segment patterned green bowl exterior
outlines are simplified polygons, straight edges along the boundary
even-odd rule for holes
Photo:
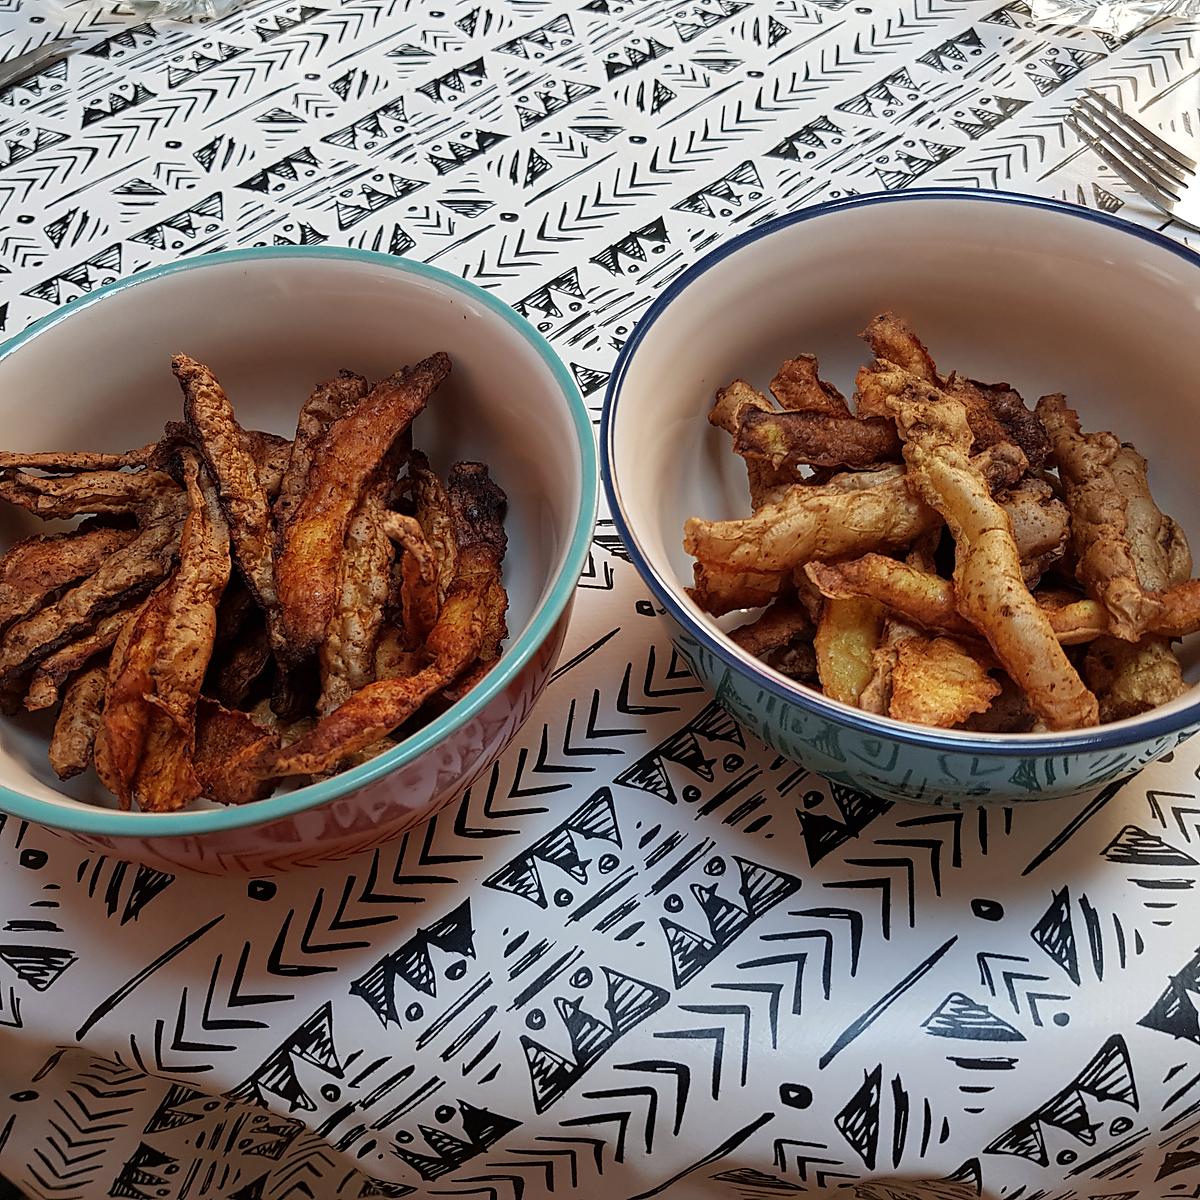
[[[1124,747],[1038,755],[1002,745],[986,755],[971,747],[958,751],[922,746],[877,736],[831,720],[766,688],[748,673],[739,672],[678,627],[673,642],[698,679],[713,691],[719,703],[748,731],[783,756],[832,781],[888,799],[955,807],[965,802],[1001,804],[1052,799],[1089,792],[1128,777],[1181,744],[1200,728],[1200,723]]]

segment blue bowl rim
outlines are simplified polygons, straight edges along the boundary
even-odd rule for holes
[[[1026,207],[1048,211],[1068,218],[1093,222],[1153,244],[1200,268],[1200,254],[1182,244],[1120,218],[1056,200],[1009,192],[935,187],[896,192],[873,192],[831,200],[776,217],[723,242],[673,280],[641,316],[620,351],[606,389],[600,424],[601,476],[611,516],[635,566],[669,615],[711,654],[736,673],[747,676],[774,697],[865,735],[942,753],[981,756],[1038,756],[1114,750],[1146,743],[1200,722],[1200,689],[1194,702],[1176,712],[1069,732],[1014,735],[982,734],[910,726],[829,701],[819,693],[793,685],[738,652],[682,606],[671,583],[659,576],[643,552],[625,515],[614,470],[613,426],[624,380],[640,344],[672,303],[717,264],[751,244],[784,229],[836,213],[884,204],[956,201]]]
[[[284,246],[235,249],[169,263],[118,279],[43,317],[0,345],[0,362],[51,327],[112,296],[169,275],[230,264],[251,264],[264,260],[349,260],[431,282],[471,299],[501,319],[532,346],[551,373],[572,418],[580,459],[580,503],[565,555],[550,588],[520,636],[506,648],[495,668],[460,701],[393,749],[329,779],[242,806],[167,813],[124,812],[103,808],[68,808],[0,785],[0,809],[21,819],[80,834],[137,839],[203,835],[260,826],[313,809],[369,785],[423,755],[463,725],[505,689],[536,653],[570,602],[590,549],[598,506],[598,456],[592,421],[573,376],[548,342],[526,319],[496,296],[454,274],[422,262],[373,251],[327,246]]]

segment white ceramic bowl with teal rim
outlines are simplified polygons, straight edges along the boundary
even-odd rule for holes
[[[801,352],[817,353],[825,375],[848,392],[867,351],[856,335],[873,315],[889,308],[907,316],[943,366],[983,380],[1007,380],[1028,399],[1064,390],[1090,429],[1113,429],[1149,457],[1154,494],[1200,549],[1200,394],[1195,385],[1196,347],[1200,338],[1200,256],[1165,237],[1085,209],[1023,196],[969,191],[918,191],[853,197],[765,223],[725,242],[676,280],[639,320],[610,378],[602,425],[602,469],[610,508],[635,564],[675,624],[675,642],[698,676],[745,727],[781,753],[833,780],[890,798],[938,803],[1039,800],[1081,792],[1135,772],[1200,728],[1200,637],[1183,644],[1189,691],[1178,700],[1141,717],[1076,732],[1002,736],[934,730],[869,715],[786,679],[745,654],[721,631],[738,620],[714,622],[685,595],[692,564],[680,545],[686,517],[731,518],[750,512],[744,465],[705,418],[715,390],[739,375],[764,388],[782,360]]]
[[[117,855],[163,866],[262,873],[354,852],[401,834],[459,793],[513,738],[547,681],[563,639],[575,588],[592,536],[598,487],[595,442],[590,419],[568,370],[534,328],[497,298],[439,269],[387,255],[345,249],[284,247],[243,250],[197,258],[105,284],[0,346],[0,424],[6,449],[91,448],[110,451],[146,443],[181,413],[181,396],[170,369],[170,354],[183,351],[213,366],[246,426],[291,434],[300,405],[313,384],[345,366],[376,379],[439,349],[452,355],[453,372],[414,427],[415,441],[441,470],[458,459],[484,460],[509,497],[505,581],[510,595],[509,638],[497,667],[463,699],[396,748],[335,777],[246,806],[156,814],[117,811],[91,772],[63,785],[46,762],[49,720],[0,718],[0,810],[56,829]],[[36,523],[6,505],[0,513],[0,548],[32,531]]]

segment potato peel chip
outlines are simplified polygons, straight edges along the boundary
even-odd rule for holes
[[[986,665],[960,642],[946,637],[918,637],[904,639],[898,646],[892,675],[889,714],[892,718],[917,724],[945,728],[959,724],[973,714],[984,712],[1001,690],[1000,684],[989,676]]]
[[[264,798],[272,790],[270,781],[257,778],[237,764],[256,753],[279,746],[279,733],[259,724],[247,713],[227,708],[203,696],[198,704],[194,758],[195,774],[204,797],[221,805],[240,805]]]
[[[396,441],[425,406],[430,395],[449,373],[450,360],[440,352],[376,385],[351,411],[334,422],[316,445],[306,491],[283,532],[282,546],[275,565],[275,579],[287,639],[286,656],[293,662],[317,651],[336,605],[346,531],[364,489]]]
[[[106,682],[106,666],[102,664],[88,669],[75,677],[66,690],[50,743],[49,756],[50,765],[60,779],[67,780],[83,772],[91,762],[96,735],[101,723]]]
[[[943,514],[956,542],[955,586],[959,611],[982,632],[1005,669],[1023,687],[1035,711],[1053,729],[1074,729],[1098,723],[1098,704],[1065,655],[1046,616],[1024,584],[1019,554],[1007,514],[993,499],[981,474],[972,464],[969,451],[973,440],[963,404],[934,386],[912,378],[888,398],[888,407],[896,417],[912,482],[924,499]]]
[[[742,421],[748,413],[755,411],[770,413],[775,411],[769,400],[743,380],[738,379],[716,393],[715,401],[708,418],[710,424],[722,429],[736,440]],[[775,470],[769,463],[751,459],[745,459],[752,510],[756,511],[765,504],[779,499],[787,487],[799,481],[794,470]]]
[[[403,626],[413,646],[422,645],[436,621],[440,605],[437,561],[420,523],[416,518],[390,512],[384,521],[383,530],[386,537],[400,546],[403,552],[400,559],[401,579],[400,598]]]
[[[99,470],[66,476],[30,475],[22,471],[0,471],[0,498],[23,508],[44,520],[67,518],[83,514],[122,514],[136,512],[152,503],[177,493],[179,487],[171,476],[161,471],[126,472],[117,470]]]
[[[31,614],[60,588],[94,573],[112,555],[134,539],[135,530],[98,528],[82,532],[33,536],[17,543],[0,559],[0,627]]]
[[[809,412],[767,412],[752,410],[743,414],[734,440],[734,451],[749,461],[765,461],[774,471],[806,465],[829,467],[841,466],[859,469],[878,466],[899,457],[900,444],[892,422],[884,418],[859,418],[852,416],[834,416]]]
[[[1115,721],[1139,715],[1176,699],[1185,689],[1180,665],[1167,639],[1149,633],[1135,643],[1112,637],[1102,637],[1089,645],[1083,663],[1084,676],[1089,686],[1098,695],[1101,721]]]
[[[712,521],[692,517],[685,525],[684,548],[707,568],[716,567],[749,572],[788,571],[807,562],[865,553],[883,548],[904,547],[925,531],[942,523],[936,511],[911,492],[906,476],[902,472],[874,485],[846,490],[836,484],[791,488],[779,502],[766,505],[753,516],[744,520]]]
[[[141,608],[141,598],[135,593],[129,604],[101,619],[93,630],[49,655],[33,673],[24,702],[27,711],[36,711],[53,706],[59,700],[59,689],[66,680],[98,654],[110,648],[115,642],[122,628]]]
[[[131,591],[152,586],[169,572],[178,547],[181,492],[177,492],[165,505],[159,518],[150,522],[126,545],[112,553],[92,575],[67,591],[58,599],[9,627],[0,639],[0,681],[36,665],[60,647],[90,630],[100,618],[117,608]]]
[[[267,614],[273,645],[282,652],[284,635],[279,625],[273,562],[273,531],[270,520],[270,506],[262,482],[255,440],[239,425],[228,397],[210,368],[181,353],[172,357],[172,368],[184,394],[184,420],[212,476],[226,516],[237,562],[245,582]]]
[[[343,556],[340,596],[319,652],[322,685],[317,711],[323,715],[334,710],[353,692],[374,678],[375,645],[382,625],[388,597],[393,555],[389,523],[391,519],[417,521],[387,513],[377,490],[368,489],[348,527]],[[436,616],[436,598],[435,594],[431,625]]]
[[[769,604],[790,586],[790,572],[784,571],[733,570],[697,561],[693,566],[694,587],[684,589],[691,599],[704,611],[715,617],[734,611],[757,608]]]
[[[782,409],[787,411],[820,414],[835,417],[850,417],[850,411],[845,399],[835,387],[820,378],[818,360],[811,354],[803,354],[791,359],[785,360],[770,383],[770,390]]]
[[[1077,412],[1069,408],[1060,394],[1041,397],[1037,410],[1051,437],[1054,459],[1062,478],[1071,515],[1077,578],[1108,610],[1112,635],[1132,642],[1139,638],[1156,614],[1160,604],[1140,582],[1128,534],[1127,499],[1118,484],[1116,474],[1121,445],[1111,433],[1082,434]]]
[[[859,597],[827,600],[814,639],[817,671],[823,692],[832,699],[855,706],[871,679],[874,667],[873,656],[878,646],[883,620],[883,608],[873,601]]]
[[[348,414],[370,390],[366,380],[356,373],[342,370],[336,378],[320,382],[313,389],[301,409],[273,511],[276,522],[281,526],[287,524],[303,496],[316,444],[333,422]]]
[[[784,599],[775,602],[755,620],[732,631],[728,635],[734,643],[780,673],[803,682],[815,682],[817,678],[816,652],[813,645],[814,625],[805,607],[798,601]]]
[[[426,455],[414,451],[409,456],[408,474],[412,484],[415,515],[434,556],[437,574],[437,597],[439,605],[444,601],[457,570],[457,547],[454,520],[449,497],[441,480],[430,468]]]

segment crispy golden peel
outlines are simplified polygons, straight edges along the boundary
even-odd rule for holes
[[[900,447],[892,420],[884,418],[859,418],[851,416],[837,416],[808,412],[771,412],[751,411],[743,414],[734,443],[734,451],[749,460],[764,460],[774,471],[806,465],[831,467],[842,466],[858,469],[873,467],[897,459]]]
[[[194,769],[203,797],[222,805],[239,805],[264,798],[272,789],[271,781],[257,778],[238,764],[256,753],[278,747],[280,739],[277,731],[259,724],[247,713],[230,709],[203,696],[198,702],[194,759]]]
[[[1099,697],[1101,720],[1118,720],[1143,713],[1177,698],[1185,689],[1181,666],[1167,639],[1147,634],[1133,644],[1106,636],[1090,645],[1082,666],[1086,680]],[[1113,458],[1111,468],[1114,482],[1124,504],[1125,534],[1138,583],[1147,591],[1163,589],[1169,584],[1172,568],[1169,559],[1170,533],[1164,536],[1165,518],[1154,501],[1148,485],[1146,460],[1131,445],[1123,444]]]
[[[1200,630],[1200,580],[1193,579],[1174,585],[1159,595],[1163,610],[1156,622],[1154,631],[1170,638],[1182,638]]]
[[[873,550],[904,547],[924,531],[942,523],[936,511],[913,494],[903,473],[880,483],[853,491],[831,484],[791,488],[779,502],[766,505],[753,516],[744,520],[710,521],[692,517],[685,524],[684,548],[707,569],[715,568],[744,572],[789,571],[809,561],[857,555]]]
[[[1148,633],[1135,643],[1107,636],[1097,639],[1088,646],[1083,665],[1084,677],[1099,699],[1101,721],[1109,722],[1135,716],[1176,699],[1185,689],[1180,665],[1167,639]]]
[[[101,723],[106,681],[106,666],[101,663],[75,676],[66,690],[49,746],[49,763],[60,779],[67,780],[81,773],[91,762],[95,738]]]
[[[769,400],[743,380],[738,379],[716,393],[714,405],[708,416],[709,423],[727,432],[731,437],[736,438],[742,421],[751,411],[769,413],[775,411]],[[776,470],[769,463],[747,459],[746,466],[752,511],[779,498],[787,486],[798,481],[794,469]]]
[[[761,607],[768,604],[789,587],[790,577],[788,572],[733,571],[696,562],[693,566],[694,586],[684,590],[702,610],[714,616],[720,616],[730,612]]]
[[[905,618],[928,629],[968,636],[976,635],[974,627],[958,613],[953,582],[879,554],[867,554],[857,559],[831,564],[812,562],[805,567],[806,573],[825,597],[832,599],[871,598]]]
[[[81,532],[35,536],[16,543],[0,560],[0,627],[21,619],[34,611],[61,587],[92,574],[112,555],[134,539],[135,530],[99,528]]]
[[[730,632],[729,637],[734,643],[775,670],[791,678],[811,683],[817,680],[816,654],[812,644],[814,626],[805,607],[797,600],[782,599],[775,602],[754,620]]]
[[[1024,688],[1031,704],[1051,729],[1074,729],[1098,723],[1098,704],[1066,657],[1047,618],[1024,584],[1020,558],[1006,513],[991,496],[985,480],[970,460],[972,437],[963,404],[933,386],[912,378],[888,398],[888,406],[897,420],[912,485],[927,503],[939,510],[953,533],[956,545],[955,584],[959,611],[982,632],[1005,669]]]
[[[889,311],[874,317],[860,336],[867,342],[876,358],[894,364],[919,379],[931,383],[940,383],[935,364],[927,349],[903,319]],[[885,415],[886,409],[880,406],[876,415]]]
[[[349,413],[366,394],[369,388],[366,380],[355,373],[342,370],[336,378],[318,383],[313,389],[300,411],[294,436],[273,509],[274,518],[279,526],[286,525],[301,500],[316,444],[333,422]]]
[[[815,356],[804,354],[784,361],[770,384],[770,390],[781,408],[787,411],[820,414],[836,417],[845,417],[851,414],[844,397],[836,388],[819,377],[819,364]]]
[[[1006,383],[985,384],[954,374],[941,378],[928,351],[904,320],[890,312],[876,317],[862,334],[878,360],[895,365],[924,382],[935,384],[964,404],[976,451],[1006,442],[1019,447],[1032,467],[1041,467],[1049,448],[1047,435],[1037,415],[1028,409],[1019,394]],[[859,415],[883,415],[885,409],[880,394],[870,386],[870,367],[865,376],[860,372]],[[867,382],[865,399],[862,393],[864,378]]]
[[[319,651],[321,686],[318,711],[322,716],[334,710],[354,692],[374,678],[374,652],[388,598],[393,556],[388,523],[395,514],[388,513],[376,487],[367,489],[348,527],[341,568],[340,592],[334,613]],[[429,625],[436,616],[436,593]]]
[[[173,356],[172,367],[183,391],[185,422],[211,473],[227,520],[236,558],[243,578],[267,615],[273,644],[282,652],[284,638],[278,619],[273,562],[273,533],[268,499],[261,480],[256,441],[239,425],[227,395],[210,369],[183,354]]]
[[[888,715],[891,699],[893,674],[902,641],[919,635],[920,630],[893,609],[886,608],[878,644],[872,654],[870,677],[859,698],[859,707],[865,711],[880,715]],[[915,571],[930,573],[935,571],[937,550],[942,538],[942,529],[932,529],[921,535],[908,550],[904,562],[907,567]],[[808,586],[819,593],[815,583],[806,575]]]
[[[286,654],[293,662],[306,657],[319,647],[336,605],[346,531],[364,489],[394,443],[424,407],[430,395],[451,370],[447,355],[440,353],[377,384],[351,411],[334,422],[317,444],[307,478],[307,489],[283,532],[282,546],[275,565],[275,582],[287,639]]]
[[[149,504],[178,492],[178,485],[167,473],[159,471],[126,472],[115,470],[99,470],[66,476],[34,476],[21,471],[0,472],[0,498],[23,508],[42,519],[67,518],[83,514],[120,514],[137,512]]]
[[[142,601],[139,595],[117,611],[102,618],[92,630],[74,641],[68,643],[43,660],[32,676],[23,706],[30,712],[52,707],[58,701],[60,688],[66,680],[98,654],[111,648],[124,625],[140,610]]]
[[[1016,485],[998,493],[995,498],[1008,515],[1021,558],[1023,574],[1027,584],[1032,587],[1049,568],[1063,557],[1070,539],[1070,524],[1068,509],[1044,480],[1027,476]]]
[[[857,559],[830,564],[812,563],[805,567],[806,574],[823,596],[834,598],[864,597],[875,599],[899,615],[929,630],[960,635],[971,635],[975,629],[960,615],[953,582],[882,555],[869,554]],[[1097,601],[1047,590],[1035,596],[1060,645],[1075,645],[1108,635],[1108,614]],[[1156,594],[1163,607],[1151,627],[1151,632],[1167,638],[1182,638],[1200,630],[1200,590],[1189,581]]]
[[[883,617],[882,607],[871,600],[856,597],[848,599],[827,600],[814,639],[817,671],[824,695],[848,704],[857,704],[863,690],[870,682],[873,670],[873,655],[878,645]]]
[[[972,714],[985,711],[1001,690],[1000,685],[988,675],[987,666],[962,643],[947,637],[912,637],[904,640],[899,644],[892,676],[889,714],[893,719],[942,728],[949,728],[959,724]]]
[[[456,532],[457,568],[455,579],[424,646],[427,665],[407,677],[379,680],[358,690],[333,712],[323,717],[314,729],[286,747],[250,755],[245,766],[260,778],[323,773],[373,744],[414,715],[420,707],[475,663],[483,647],[493,589],[501,584],[502,561],[508,544],[502,521],[507,499],[481,463],[457,463],[450,471],[447,489]]]
[[[884,619],[878,643],[872,654],[870,676],[859,697],[858,706],[865,711],[879,715],[888,715],[891,701],[893,676],[898,657],[900,645],[910,638],[921,636],[919,629],[889,612]]]
[[[1037,411],[1050,436],[1055,460],[1064,486],[1071,517],[1077,579],[1108,610],[1112,635],[1135,642],[1150,625],[1160,604],[1140,583],[1127,528],[1126,499],[1118,484],[1115,469],[1121,447],[1111,433],[1101,432],[1085,435],[1081,432],[1077,413],[1068,407],[1060,394],[1040,398]]]
[[[150,520],[129,543],[116,551],[89,577],[25,619],[10,626],[0,640],[0,680],[4,680],[35,666],[57,649],[90,630],[101,618],[120,606],[129,593],[152,585],[168,574],[178,546],[181,492],[165,501],[156,519]]]

